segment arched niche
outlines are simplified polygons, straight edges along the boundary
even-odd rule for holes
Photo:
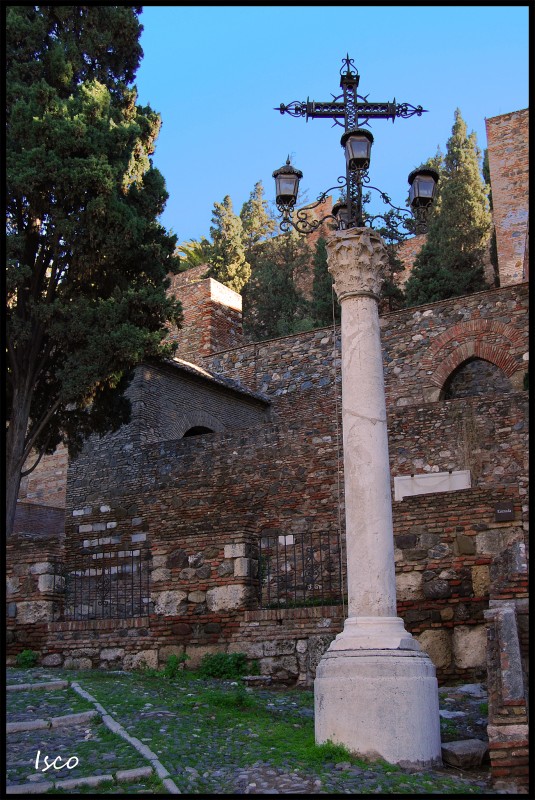
[[[444,384],[440,393],[440,399],[447,400],[461,399],[466,397],[481,396],[492,394],[505,394],[514,390],[510,379],[500,367],[488,360],[474,356],[463,361],[451,372]]]

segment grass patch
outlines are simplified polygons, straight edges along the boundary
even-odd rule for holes
[[[35,709],[32,718],[46,718],[82,712],[95,709],[93,704],[78,695],[74,690],[65,688],[51,690],[37,689],[15,692],[8,692],[6,696],[6,709],[9,714],[24,714],[28,719],[32,719],[31,713],[26,714],[28,707]]]
[[[234,782],[236,771],[260,762],[289,773],[294,770],[312,780],[321,779],[321,793],[334,793],[469,794],[483,793],[483,789],[461,780],[433,772],[409,774],[383,761],[370,763],[348,752],[345,747],[330,742],[320,745],[315,744],[313,714],[314,698],[311,690],[273,690],[263,687],[252,690],[245,688],[239,678],[235,681],[201,677],[199,671],[178,669],[170,680],[161,675],[99,671],[55,671],[56,676],[75,680],[111,713],[130,734],[145,743],[159,758],[183,794],[216,794],[235,793]],[[116,753],[118,764],[103,761],[100,765],[105,772],[145,765],[146,761],[126,742],[113,734],[103,725],[93,725],[99,736],[75,745],[69,755],[76,755],[82,763],[87,748],[100,759],[107,753]],[[90,789],[92,794],[117,793],[117,783],[110,789],[98,787]],[[333,765],[346,761],[351,767],[346,770],[334,770]],[[441,728],[454,730],[451,720],[441,720]],[[132,789],[161,793],[157,788]],[[133,787],[124,783],[126,794]]]

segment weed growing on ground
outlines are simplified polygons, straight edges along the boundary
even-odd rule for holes
[[[203,678],[236,679],[247,674],[258,674],[258,664],[254,660],[250,665],[248,657],[243,653],[237,652],[235,653],[221,653],[205,654],[202,659],[198,671],[199,676]]]
[[[16,667],[26,669],[35,667],[38,661],[39,655],[37,652],[30,649],[26,649],[17,654],[16,659]]]

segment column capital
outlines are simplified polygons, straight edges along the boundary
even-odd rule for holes
[[[328,270],[333,276],[335,282],[334,287],[340,303],[348,296],[371,296],[378,301],[388,259],[388,253],[381,237],[374,229],[367,227],[361,227],[333,232],[327,239],[327,252]]]

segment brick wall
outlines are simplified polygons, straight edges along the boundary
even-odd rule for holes
[[[486,119],[487,141],[493,204],[493,217],[496,233],[500,280],[502,286],[523,281],[523,265],[526,243],[528,214],[529,164],[528,144],[529,138],[529,108]]]
[[[208,265],[203,265],[169,277],[171,282],[168,294],[176,296],[181,300],[183,308],[183,326],[179,329],[171,328],[167,339],[178,342],[177,356],[195,362],[201,357],[226,348],[240,346],[243,341],[242,318],[242,300],[241,295],[211,278],[203,278],[208,269]]]
[[[66,448],[61,443],[53,454],[43,456],[36,468],[28,475],[22,478],[19,491],[19,501],[21,502],[59,507],[65,507],[66,480],[68,464],[68,454]],[[36,454],[32,452],[23,469],[30,468],[37,458]]]

